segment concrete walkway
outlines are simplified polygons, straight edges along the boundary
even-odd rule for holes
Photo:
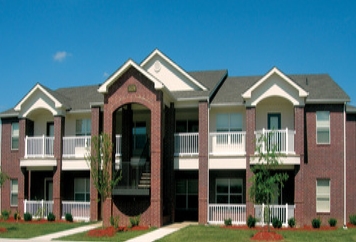
[[[66,236],[87,231],[97,227],[99,227],[103,224],[101,222],[94,224],[80,227],[63,231],[50,234],[32,238],[28,239],[12,239],[0,238],[1,242],[48,242],[60,237]],[[126,242],[141,242],[143,241],[148,242],[152,242],[164,237],[165,236],[172,233],[193,223],[189,222],[185,222],[181,223],[177,223],[162,227],[153,231],[137,237],[129,240]]]

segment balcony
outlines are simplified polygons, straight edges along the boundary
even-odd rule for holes
[[[216,133],[210,133],[210,154],[213,155],[245,155],[246,153],[246,132],[218,132]]]
[[[54,137],[39,136],[35,137],[30,137],[26,136],[25,139],[25,158],[53,158],[54,156]]]
[[[288,155],[295,155],[294,142],[295,130],[289,130],[288,128],[281,130],[268,130],[264,129],[257,131],[255,131],[255,137],[258,142],[262,136],[266,137],[266,139],[262,144],[262,152],[266,154],[268,150],[272,150],[272,148],[275,148],[277,152]]]
[[[188,155],[198,155],[199,149],[198,142],[199,144],[199,134],[197,133],[177,133],[175,134],[174,135],[174,154],[175,156]]]
[[[72,137],[63,137],[63,157],[66,158],[84,158],[86,153],[90,151],[91,141],[91,136],[74,136]]]

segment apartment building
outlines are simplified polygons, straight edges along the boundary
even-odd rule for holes
[[[154,51],[139,64],[130,59],[120,67],[102,84],[53,90],[38,83],[10,110],[1,113],[2,129],[1,158],[2,170],[10,176],[1,191],[1,208],[36,214],[52,212],[59,218],[70,212],[75,219],[96,220],[101,219],[108,225],[110,216],[119,216],[121,224],[129,224],[129,217],[140,215],[142,224],[160,227],[164,224],[175,221],[192,220],[204,224],[223,224],[225,219],[232,218],[233,224],[245,224],[248,215],[262,217],[263,205],[253,204],[249,198],[250,179],[253,175],[251,168],[257,161],[255,150],[257,137],[273,131],[274,143],[282,154],[281,164],[275,172],[286,172],[289,177],[279,195],[273,202],[273,211],[286,225],[288,218],[295,217],[298,225],[309,224],[312,218],[319,217],[325,222],[332,217],[338,219],[341,226],[351,214],[355,213],[356,115],[356,108],[347,104],[351,99],[328,74],[289,75],[274,67],[262,76],[230,77],[227,70],[216,70],[188,72],[158,50]],[[92,183],[89,166],[85,159],[85,154],[90,151],[91,137],[104,133],[111,135],[113,144],[113,168],[122,172],[122,179],[112,191],[111,197],[103,202],[103,211],[101,215],[98,194]]]

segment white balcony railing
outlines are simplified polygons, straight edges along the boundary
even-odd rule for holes
[[[175,146],[174,151],[175,155],[194,155],[198,154],[199,150],[198,151],[199,135],[198,133],[177,133],[175,134],[174,135],[174,144]]]
[[[90,202],[70,201],[62,201],[62,219],[64,219],[66,214],[68,213],[71,214],[74,220],[80,220],[89,221],[90,219]]]
[[[210,224],[224,224],[224,220],[229,218],[232,220],[232,224],[238,225],[239,224],[246,224],[246,205],[244,204],[232,205],[234,204],[210,204],[208,205],[209,209],[208,222]]]
[[[290,205],[286,204],[284,205],[270,205],[270,222],[272,222],[272,218],[276,217],[282,222],[282,226],[288,227],[288,219],[294,217],[295,205]],[[255,213],[255,218],[257,218],[259,222],[259,226],[260,225],[264,226],[267,223],[268,219],[264,216],[268,216],[266,211],[265,213],[266,208],[268,207],[264,204],[260,205],[254,205]]]
[[[79,157],[83,158],[88,151],[89,153],[89,148],[91,145],[91,136],[75,136],[71,137],[63,137],[63,157]]]
[[[259,141],[259,139],[262,135],[266,137],[266,141],[262,143],[262,152],[268,152],[266,151],[275,147],[277,152],[283,153],[286,154],[295,154],[294,145],[294,140],[295,132],[294,130],[290,130],[287,128],[283,130],[268,130],[264,129],[257,131],[255,131],[256,140]]]
[[[116,149],[115,155],[117,156],[121,156],[121,152],[122,140],[122,135],[116,135],[116,147],[115,151]]]
[[[32,137],[26,136],[25,139],[25,158],[37,158],[54,157],[54,137],[50,137],[42,136]]]
[[[216,132],[214,133],[210,133],[210,154],[219,155],[244,155],[246,152],[246,132]]]
[[[46,200],[34,201],[24,199],[24,213],[29,213],[31,214],[33,218],[46,218],[48,214],[53,212],[53,206],[54,202],[52,201],[44,201]]]

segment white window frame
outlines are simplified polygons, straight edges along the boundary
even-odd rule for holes
[[[91,119],[77,119],[75,128],[76,136],[90,136],[91,134]],[[78,130],[78,128],[80,125],[80,130]],[[81,122],[80,124],[79,126],[79,122]]]
[[[15,122],[11,123],[11,150],[18,150],[19,148],[19,122]],[[17,147],[14,147],[14,140],[17,140]],[[17,126],[17,130],[15,129],[14,128],[15,124]]]
[[[319,213],[330,213],[331,208],[330,197],[330,192],[331,184],[330,179],[317,179],[316,182],[316,212]],[[320,190],[324,190],[320,188],[322,184],[318,184],[318,182],[328,182],[327,191],[322,191]],[[323,200],[328,202],[327,207],[329,208],[325,209],[320,206],[323,201]]]
[[[84,202],[89,202],[90,200],[90,178],[86,178],[82,177],[84,178],[75,178],[74,181],[74,201],[80,201],[76,199],[76,194],[84,194]],[[79,181],[84,181],[84,191],[77,191],[76,188],[76,182],[78,182]],[[89,200],[87,200],[87,195],[89,195]]]
[[[316,143],[319,144],[330,144],[331,139],[330,130],[330,112],[328,111],[317,111],[316,114]],[[327,130],[328,132],[328,142],[319,142],[318,135],[318,131],[325,131]],[[325,115],[326,116],[328,117],[328,120],[318,120],[318,115],[319,113],[320,117]]]
[[[241,203],[243,203],[243,193],[244,195],[243,186],[243,179],[239,178],[216,178],[215,183],[215,203],[218,203],[218,196],[228,196],[228,204],[233,204],[235,203],[231,203],[231,196],[241,196]],[[231,190],[231,180],[236,180],[241,183],[241,193],[232,193]],[[229,192],[225,193],[218,192],[218,181],[228,181],[228,191]]]
[[[18,179],[11,179],[10,182],[10,206],[15,207],[13,206],[18,206]],[[16,198],[16,204],[13,200],[14,195]],[[16,181],[17,184],[12,184]]]

